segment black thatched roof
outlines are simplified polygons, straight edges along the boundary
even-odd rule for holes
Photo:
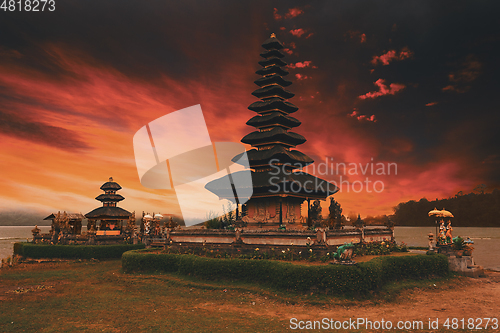
[[[268,143],[282,143],[288,146],[295,146],[303,143],[307,140],[301,135],[293,132],[288,132],[280,127],[276,127],[271,130],[262,132],[258,131],[255,131],[246,135],[246,136],[242,138],[241,142],[255,146],[259,146]]]
[[[277,74],[283,76],[287,75],[290,73],[279,66],[273,65],[275,66],[271,66],[259,69],[255,73],[263,76],[273,74]]]
[[[284,99],[292,98],[295,94],[291,92],[276,84],[274,84],[256,90],[251,94],[259,98],[264,99],[279,97],[283,98]]]
[[[282,126],[288,128],[300,126],[301,122],[295,118],[287,115],[283,115],[282,113],[278,112],[273,112],[264,116],[258,115],[251,118],[246,124],[253,127],[260,128],[267,127],[273,125],[278,126]]]
[[[104,191],[108,190],[112,190],[116,191],[122,189],[122,187],[117,183],[113,181],[109,181],[105,183],[99,188]]]
[[[265,76],[254,81],[254,83],[261,87],[264,86],[272,84],[276,84],[280,85],[284,87],[291,85],[293,83],[290,81],[286,80],[282,77],[276,74],[272,74],[274,75]]]
[[[80,213],[67,213],[67,217],[71,220],[85,219],[84,218],[84,216]],[[51,214],[42,220],[51,220],[56,218],[56,214],[53,213]],[[63,213],[61,213],[61,216],[63,216]]]
[[[271,149],[264,150],[260,150],[252,149],[246,152],[248,157],[249,163],[251,168],[258,166],[269,166],[270,159],[277,159],[281,163],[291,163],[293,168],[303,167],[308,165],[314,162],[310,157],[299,151],[295,150],[286,150],[283,146],[277,145]],[[241,153],[232,159],[236,164],[241,157]]]
[[[276,169],[269,172],[252,172],[253,193],[252,198],[257,197],[266,197],[278,195],[285,195],[306,198],[316,198],[323,199],[338,192],[338,188],[333,184],[327,181],[309,174],[301,172],[290,172],[284,173],[280,172],[276,175]],[[225,185],[230,182],[222,177],[206,184],[204,187],[221,198],[233,199],[233,190]],[[236,172],[231,174],[234,184],[245,184],[246,176],[244,172]]]
[[[119,207],[107,206],[103,206],[105,207],[100,207],[93,210],[85,215],[86,218],[107,218],[124,219],[128,219],[131,215],[131,213]]]
[[[265,113],[267,111],[271,112],[278,110],[282,111],[285,113],[292,113],[297,111],[298,107],[289,102],[283,100],[279,98],[271,98],[264,101],[258,101],[251,104],[248,108],[250,110],[261,113]]]
[[[285,62],[277,57],[272,57],[258,62],[261,66],[265,67],[273,65],[280,66],[285,66],[288,64]]]
[[[118,194],[101,194],[94,199],[98,200],[102,202],[117,202],[121,201],[125,199],[124,197]]]
[[[259,55],[262,56],[260,57],[267,58],[274,57],[283,58],[284,56],[280,51],[273,49],[274,50],[269,50],[265,51]]]
[[[276,49],[274,50],[279,50],[284,48],[283,44],[276,38],[275,37],[271,37],[265,41],[262,45],[266,50],[271,50]]]

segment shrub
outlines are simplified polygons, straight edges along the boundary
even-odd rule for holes
[[[14,243],[14,247],[13,250],[14,254],[19,255],[23,255],[23,244],[25,244],[26,243],[22,243],[16,242],[18,243]]]
[[[122,254],[127,251],[140,249],[145,247],[144,244],[131,245],[131,244],[99,245],[58,245],[42,244],[20,243],[16,243],[14,246],[14,253],[27,257],[34,258],[60,258],[83,259],[96,259],[121,258]]]
[[[126,273],[147,271],[152,272],[177,272],[184,275],[189,275],[209,280],[223,279],[262,283],[278,289],[302,292],[314,289],[324,290],[336,294],[363,294],[376,289],[391,281],[403,279],[417,279],[435,275],[444,276],[448,274],[448,262],[446,257],[442,255],[428,256],[380,257],[365,263],[351,266],[341,265],[329,265],[317,266],[295,265],[290,263],[269,260],[223,259],[200,257],[193,255],[157,254],[147,253],[143,251],[130,251],[123,254],[122,259],[122,267]]]

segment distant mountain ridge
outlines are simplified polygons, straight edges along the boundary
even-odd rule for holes
[[[51,214],[33,211],[0,211],[0,226],[27,226],[40,225],[38,226],[46,225],[51,226],[51,220],[44,221],[43,219]]]
[[[46,212],[28,211],[0,211],[0,226],[32,226],[36,225],[41,226],[50,226],[52,222],[51,220],[42,220],[51,214]],[[173,216],[174,221],[183,226],[184,224],[182,218],[177,216]],[[141,221],[142,215],[136,213],[136,225],[140,225]],[[86,230],[86,225],[87,221],[88,220],[84,219],[84,230]]]

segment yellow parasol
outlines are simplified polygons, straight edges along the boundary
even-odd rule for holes
[[[437,208],[433,208],[435,209],[428,212],[428,216],[436,216],[440,217],[440,216],[442,212],[443,211],[437,210]]]
[[[435,207],[435,209],[430,211],[428,214],[428,216],[441,217],[451,218],[454,217],[452,213],[444,209],[442,210],[437,210]]]
[[[454,217],[452,213],[448,211],[443,209],[442,211],[441,211],[443,215],[442,217],[447,217],[451,218]]]

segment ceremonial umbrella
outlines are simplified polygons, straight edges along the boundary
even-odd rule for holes
[[[452,213],[443,209],[442,211],[441,209],[442,215],[442,217],[446,217],[450,218],[454,217]]]
[[[434,210],[431,210],[428,214],[428,216],[436,216],[441,217],[442,211],[438,210],[436,209],[438,208],[434,208]]]
[[[443,210],[437,210],[437,208],[433,208],[435,209],[428,212],[428,216],[441,217],[446,218],[450,218],[454,217],[452,213],[448,211],[443,208]],[[436,226],[436,241],[437,239],[437,219],[435,220]]]
[[[435,209],[430,211],[428,214],[428,216],[443,217],[447,217],[449,218],[454,217],[452,213],[444,209],[442,210],[437,210],[435,207]]]

